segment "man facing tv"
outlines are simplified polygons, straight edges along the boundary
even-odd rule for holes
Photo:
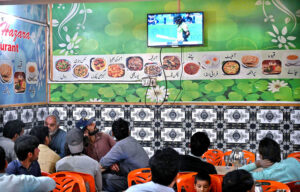
[[[183,18],[179,15],[174,17],[174,20],[177,25],[177,41],[180,42],[184,41],[188,41],[188,39],[187,39],[190,35],[189,28],[188,30],[188,25],[184,22]]]

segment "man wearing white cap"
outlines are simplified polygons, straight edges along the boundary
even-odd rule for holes
[[[89,174],[93,176],[94,177],[97,191],[101,191],[102,187],[102,176],[99,164],[97,161],[87,156],[82,153],[84,148],[83,141],[83,132],[79,129],[75,128],[68,131],[66,137],[66,142],[68,147],[71,154],[70,156],[67,156],[60,160],[56,163],[56,171],[70,171],[81,172]]]

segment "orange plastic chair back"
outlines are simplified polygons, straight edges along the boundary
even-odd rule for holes
[[[141,169],[137,169],[130,171],[127,178],[128,182],[128,187],[132,186],[132,185],[144,183],[151,181],[152,177],[151,170],[150,168],[139,168]]]
[[[56,186],[53,192],[86,192],[86,188],[85,186],[84,179],[79,175],[66,172],[56,172],[58,173],[54,173],[47,176],[50,177],[55,180],[56,184]]]
[[[223,157],[224,155],[222,151],[217,149],[209,149],[202,155],[202,159],[206,160],[207,162],[212,164],[216,166],[220,166],[224,165],[223,161]]]
[[[286,157],[289,158],[291,157],[296,158],[300,163],[300,152],[295,152],[290,154]]]
[[[42,171],[41,172],[42,177],[43,176],[47,176],[51,174],[50,173]]]
[[[296,181],[290,182],[285,184],[288,185],[289,189],[290,187],[291,192],[300,192],[300,180]]]
[[[89,191],[92,192],[96,192],[95,180],[93,176],[89,174],[80,172],[73,172],[69,171],[71,172],[67,171],[70,173],[77,174],[81,176],[84,180],[84,182],[89,184]]]
[[[290,188],[285,184],[280,182],[268,180],[257,180],[256,183],[256,185],[261,185],[261,186],[263,190],[263,192],[275,192],[277,190],[282,189],[280,190],[285,190],[285,192],[290,192]]]
[[[255,154],[249,151],[243,150],[244,155],[244,159],[248,160],[247,161],[247,164],[252,163],[256,162],[255,161]],[[229,156],[232,152],[233,151],[228,151],[224,153],[224,156]],[[225,166],[225,161],[224,164]]]
[[[192,172],[188,173],[185,173],[178,176],[177,176],[176,180],[177,188],[177,192],[181,192],[183,190],[187,192],[194,192],[196,191],[194,187],[195,177],[197,174],[197,172]],[[210,176],[211,180],[211,188],[210,192],[222,192],[222,183],[223,179],[222,175],[215,174],[211,174]]]

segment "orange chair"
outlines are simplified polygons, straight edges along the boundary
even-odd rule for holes
[[[56,186],[53,192],[86,192],[86,189],[84,180],[80,175],[72,173],[64,172],[59,172],[48,175],[47,176],[55,180],[56,184]]]
[[[216,166],[220,166],[224,165],[223,161],[223,157],[224,155],[222,151],[217,149],[209,149],[202,155],[202,159],[206,160],[207,162],[212,164]]]
[[[262,187],[263,191],[264,192],[275,192],[277,190],[282,189],[280,190],[285,190],[285,192],[290,192],[290,188],[285,184],[280,182],[269,180],[256,180],[256,185],[260,185]]]
[[[177,190],[177,192],[181,192],[183,190],[187,192],[194,192],[196,191],[194,187],[195,176],[197,175],[197,172],[190,172],[192,173],[183,174],[176,178]],[[220,175],[211,174],[210,176],[211,178],[211,192],[222,192],[222,177],[220,177]]]
[[[300,152],[295,152],[290,154],[286,157],[289,158],[291,157],[296,158],[300,163]]]
[[[41,176],[48,176],[50,173],[42,171],[41,172]]]
[[[74,172],[68,171],[68,173],[71,173],[80,175],[84,180],[84,182],[89,184],[89,191],[92,192],[96,192],[95,180],[93,176],[89,174],[80,172]]]
[[[131,171],[131,173],[130,171],[127,178],[128,180],[128,187],[132,186],[132,185],[144,183],[151,181],[152,177],[151,170],[150,168],[139,168],[141,169],[136,169]]]
[[[256,162],[255,161],[255,154],[249,151],[243,150],[244,155],[244,159],[245,159],[247,160],[247,164],[252,163]],[[231,156],[229,155],[233,152],[232,151],[228,151],[224,153],[224,157],[227,156]],[[223,165],[225,165],[225,160],[224,163]]]
[[[291,192],[300,192],[300,180],[296,181],[286,183],[287,186],[288,184],[289,189],[290,187]]]

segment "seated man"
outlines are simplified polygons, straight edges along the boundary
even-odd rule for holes
[[[285,183],[293,181],[300,180],[300,163],[294,158],[288,158],[281,161],[280,148],[279,144],[272,139],[267,137],[265,137],[260,141],[258,150],[261,160],[258,160],[254,163],[249,164],[244,166],[240,168],[252,172],[250,172],[255,180],[273,180]],[[253,170],[260,167],[265,168],[261,171],[257,171],[253,172]]]
[[[13,121],[8,121],[5,125],[3,129],[3,136],[0,137],[0,146],[2,146],[5,150],[6,155],[6,159],[8,163],[16,159],[17,158],[14,149],[14,144],[15,140],[20,136],[23,135],[24,131],[25,124],[20,120],[11,120]]]
[[[112,133],[116,138],[118,142],[114,145],[111,149],[100,161],[101,166],[106,169],[108,169],[112,166],[113,170],[117,172],[116,174],[109,173],[103,174],[104,182],[105,180],[104,186],[104,190],[111,191],[121,191],[127,189],[128,185],[127,184],[127,176],[129,172],[135,169],[147,167],[149,162],[149,158],[147,154],[143,148],[136,139],[130,136],[129,129],[129,123],[121,118],[113,122],[112,127]],[[117,166],[113,166],[117,163],[120,165],[115,168]]]
[[[38,162],[40,165],[42,171],[49,173],[54,173],[55,171],[55,165],[56,163],[60,158],[61,157],[48,147],[48,146],[50,142],[49,130],[48,127],[42,126],[38,126],[40,127],[35,127],[30,130],[30,135],[36,136],[37,137],[39,141],[39,145],[38,147],[40,151],[39,154]]]
[[[65,140],[66,132],[63,130],[59,128],[59,119],[57,116],[53,115],[49,115],[45,120],[45,121],[44,125],[48,127],[49,128],[49,132],[51,139],[49,146],[52,150],[56,152],[61,158],[64,157],[64,152]]]
[[[210,187],[211,183],[211,179],[208,173],[204,171],[203,171],[201,172],[200,172],[195,176],[194,187],[196,191],[197,192],[210,192],[211,186]]]
[[[126,192],[158,192],[156,191],[165,192],[175,192],[173,188],[173,187],[175,183],[175,179],[179,169],[179,154],[174,149],[170,148],[165,148],[167,149],[159,150],[157,151],[154,156],[152,156],[149,162],[151,170],[152,176],[152,181],[145,183],[131,186],[131,187],[126,190]]]
[[[56,185],[55,181],[49,177],[35,177],[31,175],[9,175],[5,174],[5,169],[7,165],[7,161],[5,159],[5,153],[4,149],[0,146],[0,187],[1,191],[10,192],[22,192],[20,191],[29,192],[30,192],[50,191],[54,189]]]
[[[244,170],[233,170],[235,171],[228,172],[223,178],[222,188],[222,192],[255,192],[255,188],[254,181],[250,173]]]
[[[180,171],[191,171],[200,172],[203,170],[207,172],[209,174],[216,174],[217,172],[215,168],[212,164],[205,162],[201,159],[201,156],[207,151],[210,144],[210,141],[207,134],[204,132],[196,132],[196,133],[192,135],[190,143],[191,153],[191,155],[183,155],[179,156],[181,157]]]
[[[88,120],[86,119],[81,119],[76,123],[76,127],[80,129],[84,132],[84,137],[87,141],[85,149],[86,154],[90,157],[94,159],[99,162],[102,157],[109,151],[116,142],[112,137],[102,132],[99,132],[99,129],[96,128],[96,124],[94,122],[95,118],[92,118]]]
[[[38,161],[37,163],[39,152],[38,146],[39,144],[38,139],[34,136],[28,135],[25,135],[18,137],[15,142],[15,147],[14,145],[15,152],[19,160],[15,160],[9,163],[7,169],[6,168],[6,173],[10,174],[21,175],[21,174],[30,175],[37,176],[35,177],[41,176],[41,172],[40,167]]]
[[[102,187],[102,177],[100,168],[99,163],[95,160],[86,155],[82,154],[84,148],[83,143],[83,135],[82,131],[76,128],[73,128],[67,132],[66,138],[66,142],[68,147],[71,154],[70,156],[67,156],[63,158],[56,163],[56,171],[70,171],[81,172],[89,174],[93,176],[94,177],[97,191],[101,191]]]

